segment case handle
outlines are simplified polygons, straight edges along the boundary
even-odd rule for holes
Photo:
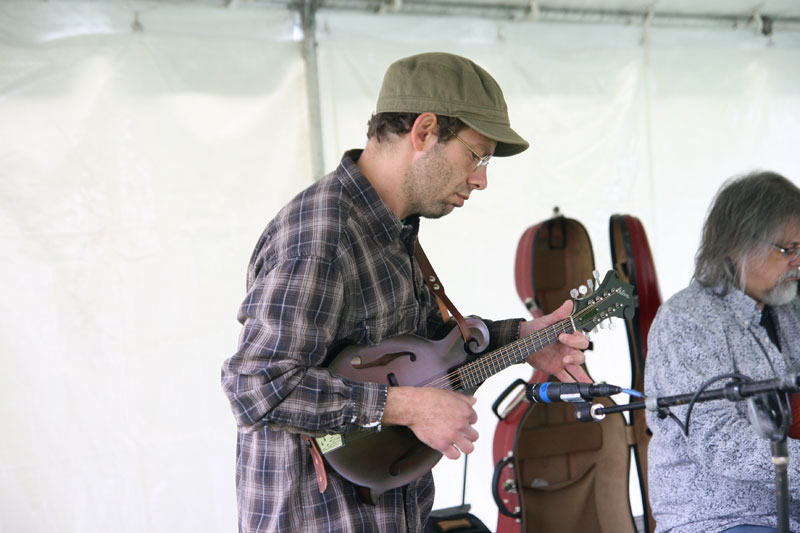
[[[502,470],[507,466],[509,462],[513,461],[514,456],[510,454],[498,462],[493,475],[492,486],[492,494],[499,512],[504,515],[518,520],[522,515],[521,511],[514,513],[508,510],[505,504],[500,496],[498,486]],[[515,481],[516,479],[516,472],[515,474]]]
[[[507,387],[498,397],[492,405],[492,410],[499,420],[505,419],[499,414],[498,409],[500,405],[506,398],[510,394],[512,390],[518,386],[522,385],[524,387],[528,383],[523,380],[518,378]]]

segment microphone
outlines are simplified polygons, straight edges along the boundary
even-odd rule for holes
[[[542,382],[544,383],[534,383],[525,389],[525,395],[529,402],[543,403],[562,402],[584,402],[593,398],[602,397],[606,397],[623,392],[623,388],[618,386],[605,384],[577,383],[579,382],[569,383]]]

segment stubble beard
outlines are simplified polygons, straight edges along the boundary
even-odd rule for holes
[[[409,209],[409,213],[428,218],[439,218],[451,213],[455,206],[440,199],[443,189],[451,182],[454,171],[443,156],[444,145],[438,142],[436,146],[422,158],[410,166],[405,174],[401,190],[407,201]]]

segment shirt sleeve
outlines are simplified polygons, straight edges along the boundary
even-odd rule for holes
[[[315,257],[300,257],[282,261],[258,273],[253,280],[239,312],[239,320],[243,325],[237,352],[223,364],[222,383],[241,431],[252,431],[265,427],[317,436],[328,433],[342,433],[378,422],[382,417],[388,389],[384,385],[350,381],[334,375],[322,366],[329,348],[337,337],[337,327],[345,302],[343,280],[334,263]]]
[[[489,320],[483,320],[490,332],[490,342],[488,350],[495,350],[519,338],[520,327],[524,319],[520,318],[495,321]]]
[[[747,402],[731,402],[726,399],[695,403],[690,420],[688,437],[684,436],[676,422],[670,418],[660,420],[648,412],[648,424],[655,435],[650,443],[650,454],[667,454],[679,456],[675,449],[684,448],[687,455],[680,460],[688,460],[717,475],[747,481],[773,482],[775,474],[771,463],[769,442],[759,436],[746,417]],[[701,321],[677,309],[662,307],[650,332],[648,357],[645,380],[648,396],[661,396],[695,392],[708,378],[732,372],[732,359],[725,328],[711,328]],[[669,408],[680,421],[684,422],[688,405]],[[709,389],[720,388],[729,380],[725,379],[709,385]],[[796,463],[789,469],[799,476],[800,472]]]

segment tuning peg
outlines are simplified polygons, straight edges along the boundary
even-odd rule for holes
[[[570,290],[570,295],[573,299],[577,299],[579,297],[579,293],[577,289],[574,288]]]
[[[588,291],[587,287],[584,285],[580,285],[578,288],[579,293],[582,295],[586,295]]]
[[[593,270],[592,274],[594,278],[598,281],[598,285],[599,283],[600,278],[600,274],[599,270]]]
[[[609,319],[609,323],[608,328],[610,330],[616,330],[617,326],[615,322],[614,321]]]
[[[592,291],[593,291],[595,287],[595,286],[592,279],[587,279],[587,286],[591,292]]]
[[[605,321],[603,321],[598,324],[598,325],[600,329],[605,329],[606,327]]]

